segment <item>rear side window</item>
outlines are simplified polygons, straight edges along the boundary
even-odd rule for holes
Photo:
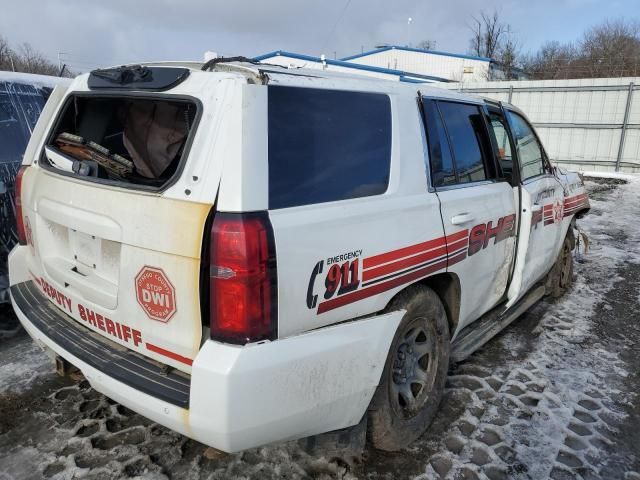
[[[475,105],[441,101],[438,103],[449,137],[454,156],[458,180],[458,183],[463,183],[487,180],[487,174],[485,169],[486,155],[484,151],[486,144],[486,130],[484,125],[483,114],[479,107]]]
[[[457,183],[451,152],[444,125],[437,107],[434,101],[426,100],[424,104],[427,134],[430,156],[431,178],[433,186],[438,187]]]
[[[270,86],[268,92],[269,209],[274,209],[365,197],[384,193],[388,186],[391,157],[391,110],[389,97],[382,94],[274,86]]]

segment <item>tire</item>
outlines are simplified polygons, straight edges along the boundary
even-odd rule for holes
[[[572,253],[575,243],[573,231],[573,227],[570,226],[557,259],[548,276],[546,284],[546,293],[554,298],[558,298],[564,294],[571,286],[573,282],[573,257]]]
[[[369,410],[369,439],[375,448],[387,451],[396,451],[406,447],[423,434],[433,420],[438,410],[443,393],[449,365],[450,339],[447,318],[444,306],[435,292],[424,286],[413,286],[400,293],[386,311],[406,310],[391,344],[379,386],[374,394]]]

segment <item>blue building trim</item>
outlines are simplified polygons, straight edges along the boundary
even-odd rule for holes
[[[469,55],[452,53],[432,50],[427,50],[414,48],[395,45],[388,46],[372,50],[362,53],[341,58],[341,61],[347,61],[391,50],[397,50],[431,54],[436,55],[459,58],[481,61],[492,62],[493,60],[489,58]]]
[[[403,71],[353,63],[342,60],[337,60],[325,59],[324,62],[328,65],[333,65],[353,69],[393,75],[399,76],[401,80],[405,77],[410,77],[410,80],[403,80],[418,83],[424,83],[425,81],[442,82],[450,82],[450,80],[444,78],[419,74]],[[258,62],[279,56],[283,56],[316,63],[322,63],[321,58],[307,55],[294,53],[285,51],[278,50],[254,57],[253,60]]]

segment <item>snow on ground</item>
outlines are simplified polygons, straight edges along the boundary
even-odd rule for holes
[[[640,278],[640,228],[636,219],[640,210],[640,178],[630,177],[625,185],[619,180],[587,181],[593,211],[579,223],[590,239],[588,253],[582,241],[576,263],[577,280],[573,289],[558,302],[542,301],[490,343],[451,370],[441,412],[427,433],[406,451],[388,454],[367,449],[358,463],[306,454],[295,441],[227,455],[194,442],[151,422],[93,391],[86,381],[57,380],[51,372],[47,358],[24,335],[0,346],[0,471],[12,479],[73,478],[113,479],[126,477],[150,479],[298,478],[441,479],[556,479],[591,478],[639,480],[640,411],[637,393],[640,389],[640,328],[636,313]]]
[[[608,449],[616,450],[617,426],[629,419],[624,407],[637,404],[636,390],[624,388],[630,374],[616,349],[623,351],[629,345],[601,341],[601,332],[593,331],[598,308],[613,309],[608,303],[608,295],[622,279],[617,273],[629,264],[640,265],[640,229],[637,222],[640,203],[640,178],[629,177],[626,184],[611,192],[611,182],[597,183],[587,180],[587,185],[592,194],[592,214],[580,221],[581,230],[587,232],[590,240],[589,252],[584,253],[584,240],[577,255],[577,281],[571,292],[555,303],[541,302],[529,311],[519,323],[506,330],[500,337],[454,369],[450,376],[444,404],[462,399],[466,406],[456,420],[441,429],[442,439],[430,432],[414,447],[416,455],[432,450],[422,478],[535,478],[636,478],[627,465],[631,459],[634,468],[638,468],[638,444],[628,445],[618,460]],[[633,315],[637,328],[639,320]]]
[[[13,341],[7,345],[1,345],[2,351],[0,358],[0,395],[10,393],[18,394],[23,392],[29,388],[38,381],[51,376],[51,361],[48,356],[31,341]]]

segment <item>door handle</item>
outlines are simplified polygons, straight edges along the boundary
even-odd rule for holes
[[[542,205],[538,204],[539,203],[534,203],[531,208],[532,213],[534,213],[538,212],[542,210]]]
[[[470,222],[474,220],[474,216],[472,214],[468,213],[464,212],[466,213],[462,213],[452,216],[451,219],[451,223],[454,225],[461,225]]]

